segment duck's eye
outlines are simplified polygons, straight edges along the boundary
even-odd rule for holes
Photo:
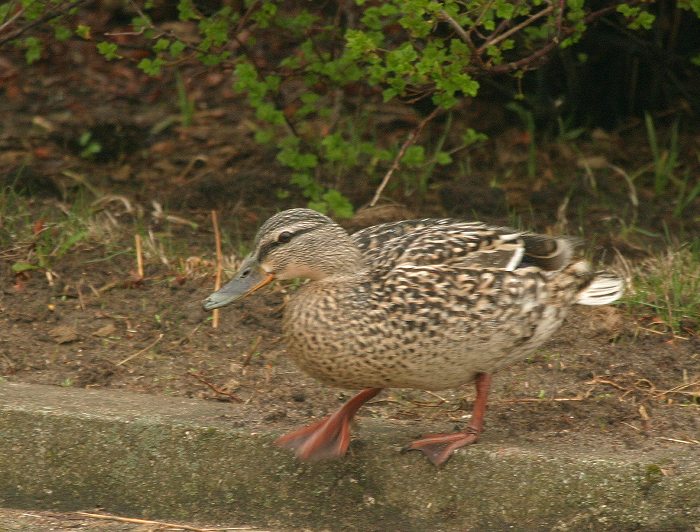
[[[287,231],[282,231],[278,236],[277,241],[280,243],[287,243],[291,240],[293,235],[291,232]]]

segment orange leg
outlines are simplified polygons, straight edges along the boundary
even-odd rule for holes
[[[476,378],[475,385],[477,393],[472,413],[471,421],[464,431],[445,434],[429,434],[420,439],[413,442],[403,450],[405,451],[416,450],[423,452],[434,465],[439,466],[446,462],[455,450],[464,446],[475,443],[483,429],[488,393],[491,382],[491,374],[479,373]]]
[[[348,449],[350,439],[350,432],[349,428],[350,422],[358,410],[363,404],[377,395],[383,389],[379,388],[367,388],[358,393],[333,414],[317,422],[280,437],[274,442],[278,446],[292,450],[300,460],[314,461],[342,457]]]

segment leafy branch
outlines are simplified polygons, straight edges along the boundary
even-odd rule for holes
[[[154,3],[128,0],[134,14],[130,32],[103,35],[96,48],[108,60],[134,60],[121,55],[119,49],[137,45],[150,47],[150,55],[139,59],[137,67],[153,77],[176,65],[198,62],[209,68],[232,68],[234,90],[245,95],[256,120],[255,140],[274,151],[278,162],[290,172],[290,184],[299,189],[311,206],[343,216],[352,214],[352,206],[338,189],[345,175],[370,174],[378,167],[386,169],[372,202],[376,202],[390,179],[401,167],[416,168],[422,164],[424,151],[417,141],[421,131],[436,116],[478,96],[481,79],[503,74],[520,75],[543,64],[557,48],[574,46],[594,23],[607,16],[637,32],[651,28],[655,18],[647,1],[637,0],[605,2],[604,6],[585,0],[541,0],[532,3],[519,0],[401,0],[340,2],[333,9],[318,9],[306,2],[271,0],[250,0],[240,3],[224,3],[218,11],[206,16],[198,11],[194,0],[177,0],[179,19],[197,31],[195,39],[186,39],[154,22],[149,13]],[[16,40],[27,31],[61,18],[78,17],[76,8],[89,0],[75,0],[52,3],[25,0],[0,5],[0,30],[18,27],[0,42]],[[377,124],[371,109],[391,100],[405,106],[428,98],[435,111],[411,130],[401,145],[377,145]],[[456,148],[446,136],[435,147],[434,163],[449,164]],[[24,41],[28,60],[36,60],[41,54],[38,41]],[[476,133],[466,124],[457,123],[457,133],[474,141]],[[700,12],[696,0],[681,0],[678,8]],[[257,43],[274,43],[276,53],[258,53]],[[74,33],[89,37],[89,29],[79,24]]]

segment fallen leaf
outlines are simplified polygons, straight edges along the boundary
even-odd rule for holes
[[[606,168],[610,165],[608,160],[605,156],[586,156],[578,159],[576,163],[579,168],[601,169]]]
[[[70,343],[78,340],[79,336],[76,329],[74,327],[65,325],[60,325],[49,330],[48,333],[51,337],[56,343],[61,344]]]
[[[92,333],[95,336],[102,337],[106,337],[111,335],[117,330],[113,322],[110,322],[105,325]]]
[[[132,174],[132,170],[131,165],[125,164],[119,168],[114,171],[110,176],[113,181],[121,182],[128,181]]]

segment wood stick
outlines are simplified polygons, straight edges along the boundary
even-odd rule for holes
[[[241,530],[257,530],[249,527],[237,527],[215,528],[202,528],[179,524],[134,518],[121,517],[112,515],[83,512],[74,512],[78,515],[94,519],[111,520],[120,522],[141,524],[154,525],[161,527],[171,528],[199,532],[219,532]]]
[[[204,384],[217,394],[225,396],[236,402],[241,403],[244,401],[233,392],[229,392],[222,389],[209,382],[203,377],[196,373],[190,371],[186,373],[193,377],[203,384]]]
[[[137,273],[138,279],[144,279],[143,256],[142,249],[141,236],[137,233],[135,236],[135,248],[137,264]]]
[[[115,364],[116,366],[120,366],[126,363],[156,345],[163,337],[165,333],[160,333],[158,337],[152,342],[144,348]]]
[[[221,286],[221,282],[223,267],[223,258],[220,231],[218,221],[217,211],[212,209],[211,214],[215,238],[216,256],[215,291],[219,290]],[[219,320],[219,309],[214,309],[212,317],[212,326],[214,329],[218,328]]]
[[[428,122],[430,122],[442,110],[437,106],[433,111],[416,126],[410,133],[402,145],[391,166],[385,175],[381,183],[377,189],[373,198],[368,207],[373,207],[379,199],[384,189],[395,171],[399,166],[401,160],[410,146],[415,143],[422,130]]]
[[[251,345],[243,359],[242,366],[244,368],[249,364],[260,343],[262,339],[262,335],[258,335]]]

